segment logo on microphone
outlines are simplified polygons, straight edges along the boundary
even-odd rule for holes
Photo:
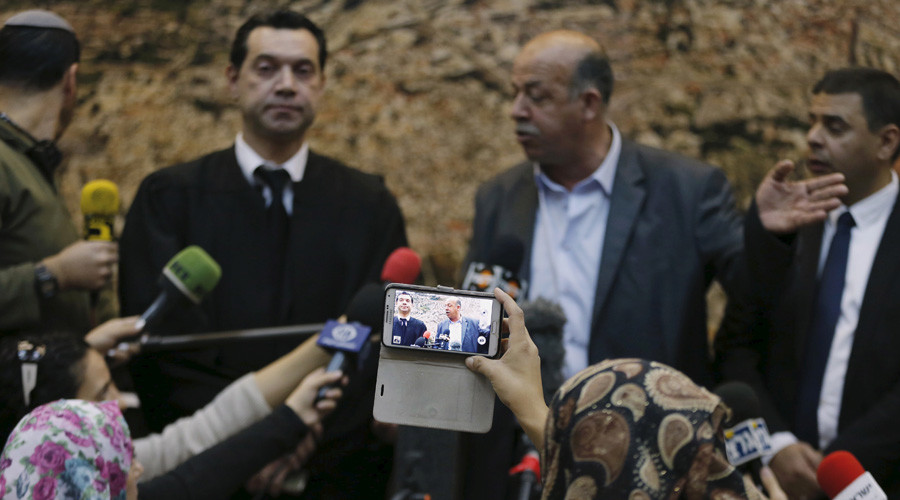
[[[350,324],[344,324],[337,326],[333,329],[332,334],[333,338],[337,341],[346,343],[351,342],[356,338],[357,332],[355,328]]]
[[[477,342],[480,345],[485,345],[486,341],[486,337],[484,336],[479,336]]]
[[[349,323],[340,323],[334,320],[329,320],[326,323],[316,344],[326,347],[339,350],[353,352],[359,352],[371,332],[371,328],[357,322]]]

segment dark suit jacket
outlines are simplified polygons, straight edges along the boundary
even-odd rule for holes
[[[730,186],[721,170],[670,152],[643,146],[623,139],[612,195],[598,281],[584,285],[596,287],[589,350],[589,363],[617,357],[638,357],[663,362],[686,373],[698,384],[711,386],[713,378],[707,328],[706,292],[714,277],[729,291],[734,289],[742,248],[741,218],[736,209]],[[510,234],[524,242],[525,254],[519,274],[527,280],[530,274],[531,252],[538,198],[532,163],[526,162],[510,169],[481,186],[476,197],[476,212],[466,266],[471,262],[486,262],[497,239]],[[511,465],[514,425],[505,410],[496,411],[491,437],[478,436],[469,444],[473,450],[471,460],[487,447],[499,458],[488,466],[486,457],[480,456],[481,468],[468,468],[466,498],[503,498],[503,483],[494,479]]]
[[[462,327],[462,341],[461,350],[467,352],[478,352],[479,345],[477,341],[480,334],[489,331],[480,329],[477,321],[467,317],[461,316]],[[450,320],[446,319],[438,325],[436,335],[450,335]],[[447,349],[449,344],[446,341],[442,343],[442,348]]]
[[[802,229],[791,242],[777,238],[764,230],[754,207],[746,217],[747,260],[751,271],[758,284],[756,308],[749,327],[724,329],[715,344],[724,376],[749,383],[759,395],[764,417],[773,432],[792,430],[805,343],[812,315],[817,285],[817,271],[823,228],[822,224]],[[866,285],[846,374],[838,425],[838,436],[823,453],[845,449],[855,455],[892,499],[900,496],[900,358],[900,270],[900,208],[895,205],[889,218]]]
[[[392,335],[401,335],[400,345],[409,346],[414,344],[416,339],[417,339],[423,335],[427,329],[426,325],[420,320],[414,317],[410,317],[404,330],[400,322],[400,318],[395,316],[393,320]]]
[[[732,287],[742,246],[741,218],[736,209],[729,184],[720,170],[675,154],[639,145],[624,139],[614,183],[598,282],[584,285],[596,287],[589,353],[589,363],[616,357],[640,357],[665,363],[686,373],[699,384],[708,385],[713,381],[707,336],[706,291],[714,277],[728,289]],[[500,236],[509,234],[518,237],[525,245],[525,256],[519,274],[527,279],[530,273],[530,257],[538,199],[532,163],[523,163],[481,186],[476,199],[476,212],[467,262],[486,261],[495,242]]]

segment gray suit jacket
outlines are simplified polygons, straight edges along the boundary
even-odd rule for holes
[[[614,183],[599,276],[596,283],[584,283],[596,287],[589,351],[590,364],[612,357],[639,357],[662,362],[683,371],[698,383],[709,386],[714,382],[708,342],[706,292],[712,280],[717,278],[727,290],[734,288],[743,244],[741,218],[736,209],[730,186],[721,170],[678,155],[624,140]],[[499,236],[514,235],[525,244],[525,256],[520,273],[526,280],[529,276],[531,250],[538,199],[532,163],[522,163],[480,186],[476,199],[476,213],[466,266],[473,261],[485,262]]]

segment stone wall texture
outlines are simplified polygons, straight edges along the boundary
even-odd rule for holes
[[[232,34],[251,13],[285,4],[308,15],[326,30],[330,51],[327,94],[310,136],[311,146],[361,169],[384,176],[406,215],[411,246],[425,258],[425,282],[453,284],[470,235],[474,193],[478,184],[522,159],[508,114],[511,95],[508,74],[519,46],[537,33],[557,28],[579,29],[603,43],[613,64],[616,85],[609,114],[625,135],[640,142],[682,152],[720,166],[728,174],[743,205],[766,170],[778,159],[802,156],[809,89],[825,70],[853,64],[875,66],[900,75],[900,2],[889,0],[310,0],[288,2],[264,0],[80,0],[44,2],[5,0],[0,8],[0,20],[24,8],[44,7],[62,14],[76,27],[83,44],[77,117],[60,144],[67,156],[61,182],[74,216],[78,217],[78,196],[85,181],[105,177],[120,185],[124,215],[141,179],[154,170],[230,145],[240,123],[226,88],[224,72]]]

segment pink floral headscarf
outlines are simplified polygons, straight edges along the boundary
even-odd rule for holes
[[[23,499],[40,500],[77,498],[81,499],[124,500],[126,496],[126,481],[132,462],[133,450],[129,430],[116,403],[111,401],[99,403],[76,400],[60,400],[36,408],[21,420],[11,434],[0,456],[0,499]]]

